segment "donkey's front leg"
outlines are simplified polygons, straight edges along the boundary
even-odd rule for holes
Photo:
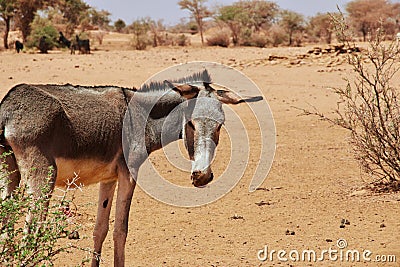
[[[94,256],[92,260],[92,267],[96,267],[100,265],[101,258],[101,254],[102,246],[108,232],[109,228],[109,220],[113,197],[115,190],[116,185],[116,181],[108,183],[101,183],[100,185],[98,205],[98,209],[96,223],[93,235],[94,243]]]
[[[135,178],[137,177],[131,177],[127,168],[125,168],[119,172],[118,183],[117,199],[116,204],[116,211],[114,229],[114,267],[120,267],[124,266],[125,260],[125,244],[128,231],[128,223],[130,207],[132,198],[136,183]],[[137,171],[135,171],[135,176],[137,175]]]

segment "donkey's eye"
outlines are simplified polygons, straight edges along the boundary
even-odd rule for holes
[[[192,121],[188,121],[188,123],[189,127],[193,129],[194,131],[195,129],[195,127]]]

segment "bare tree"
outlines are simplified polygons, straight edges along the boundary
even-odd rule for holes
[[[150,28],[150,31],[152,35],[153,43],[153,47],[155,47],[159,46],[162,42],[161,32],[166,30],[162,20],[154,21],[155,20],[150,20],[149,24]]]
[[[355,156],[363,170],[373,178],[373,184],[378,185],[378,190],[400,190],[400,97],[399,90],[393,84],[393,80],[400,69],[398,65],[400,58],[400,44],[396,41],[389,43],[383,41],[384,33],[381,26],[369,42],[369,47],[364,53],[349,53],[346,58],[353,69],[354,77],[353,81],[347,80],[347,86],[333,89],[339,98],[336,111],[337,118],[331,118],[315,110],[311,111],[303,110],[306,115],[316,115],[322,119],[348,130],[350,134],[350,142]],[[352,35],[348,30],[348,26],[342,17],[335,21],[336,33],[340,40],[344,41],[344,45],[350,50],[355,46],[348,40],[352,40]]]
[[[185,9],[191,12],[192,15],[198,26],[201,38],[202,45],[203,43],[204,45],[204,35],[203,37],[204,29],[204,18],[211,16],[211,12],[209,11],[205,5],[206,0],[182,0],[178,2],[178,4],[181,9]]]

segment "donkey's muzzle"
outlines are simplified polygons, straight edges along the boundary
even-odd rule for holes
[[[191,178],[192,180],[192,184],[196,187],[201,187],[206,185],[212,181],[214,177],[213,173],[211,172],[207,173],[203,173],[200,171],[194,171],[192,174]]]

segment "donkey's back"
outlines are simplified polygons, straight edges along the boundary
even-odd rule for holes
[[[4,150],[13,150],[19,170],[23,172],[23,176],[31,177],[29,168],[42,169],[51,166],[55,167],[56,177],[56,184],[63,185],[65,180],[73,178],[75,171],[80,176],[80,182],[87,184],[116,179],[118,162],[123,162],[121,136],[123,119],[130,92],[124,92],[129,89],[114,87],[87,87],[67,85],[36,85],[20,84],[10,90],[1,103],[0,110],[1,141]]]

